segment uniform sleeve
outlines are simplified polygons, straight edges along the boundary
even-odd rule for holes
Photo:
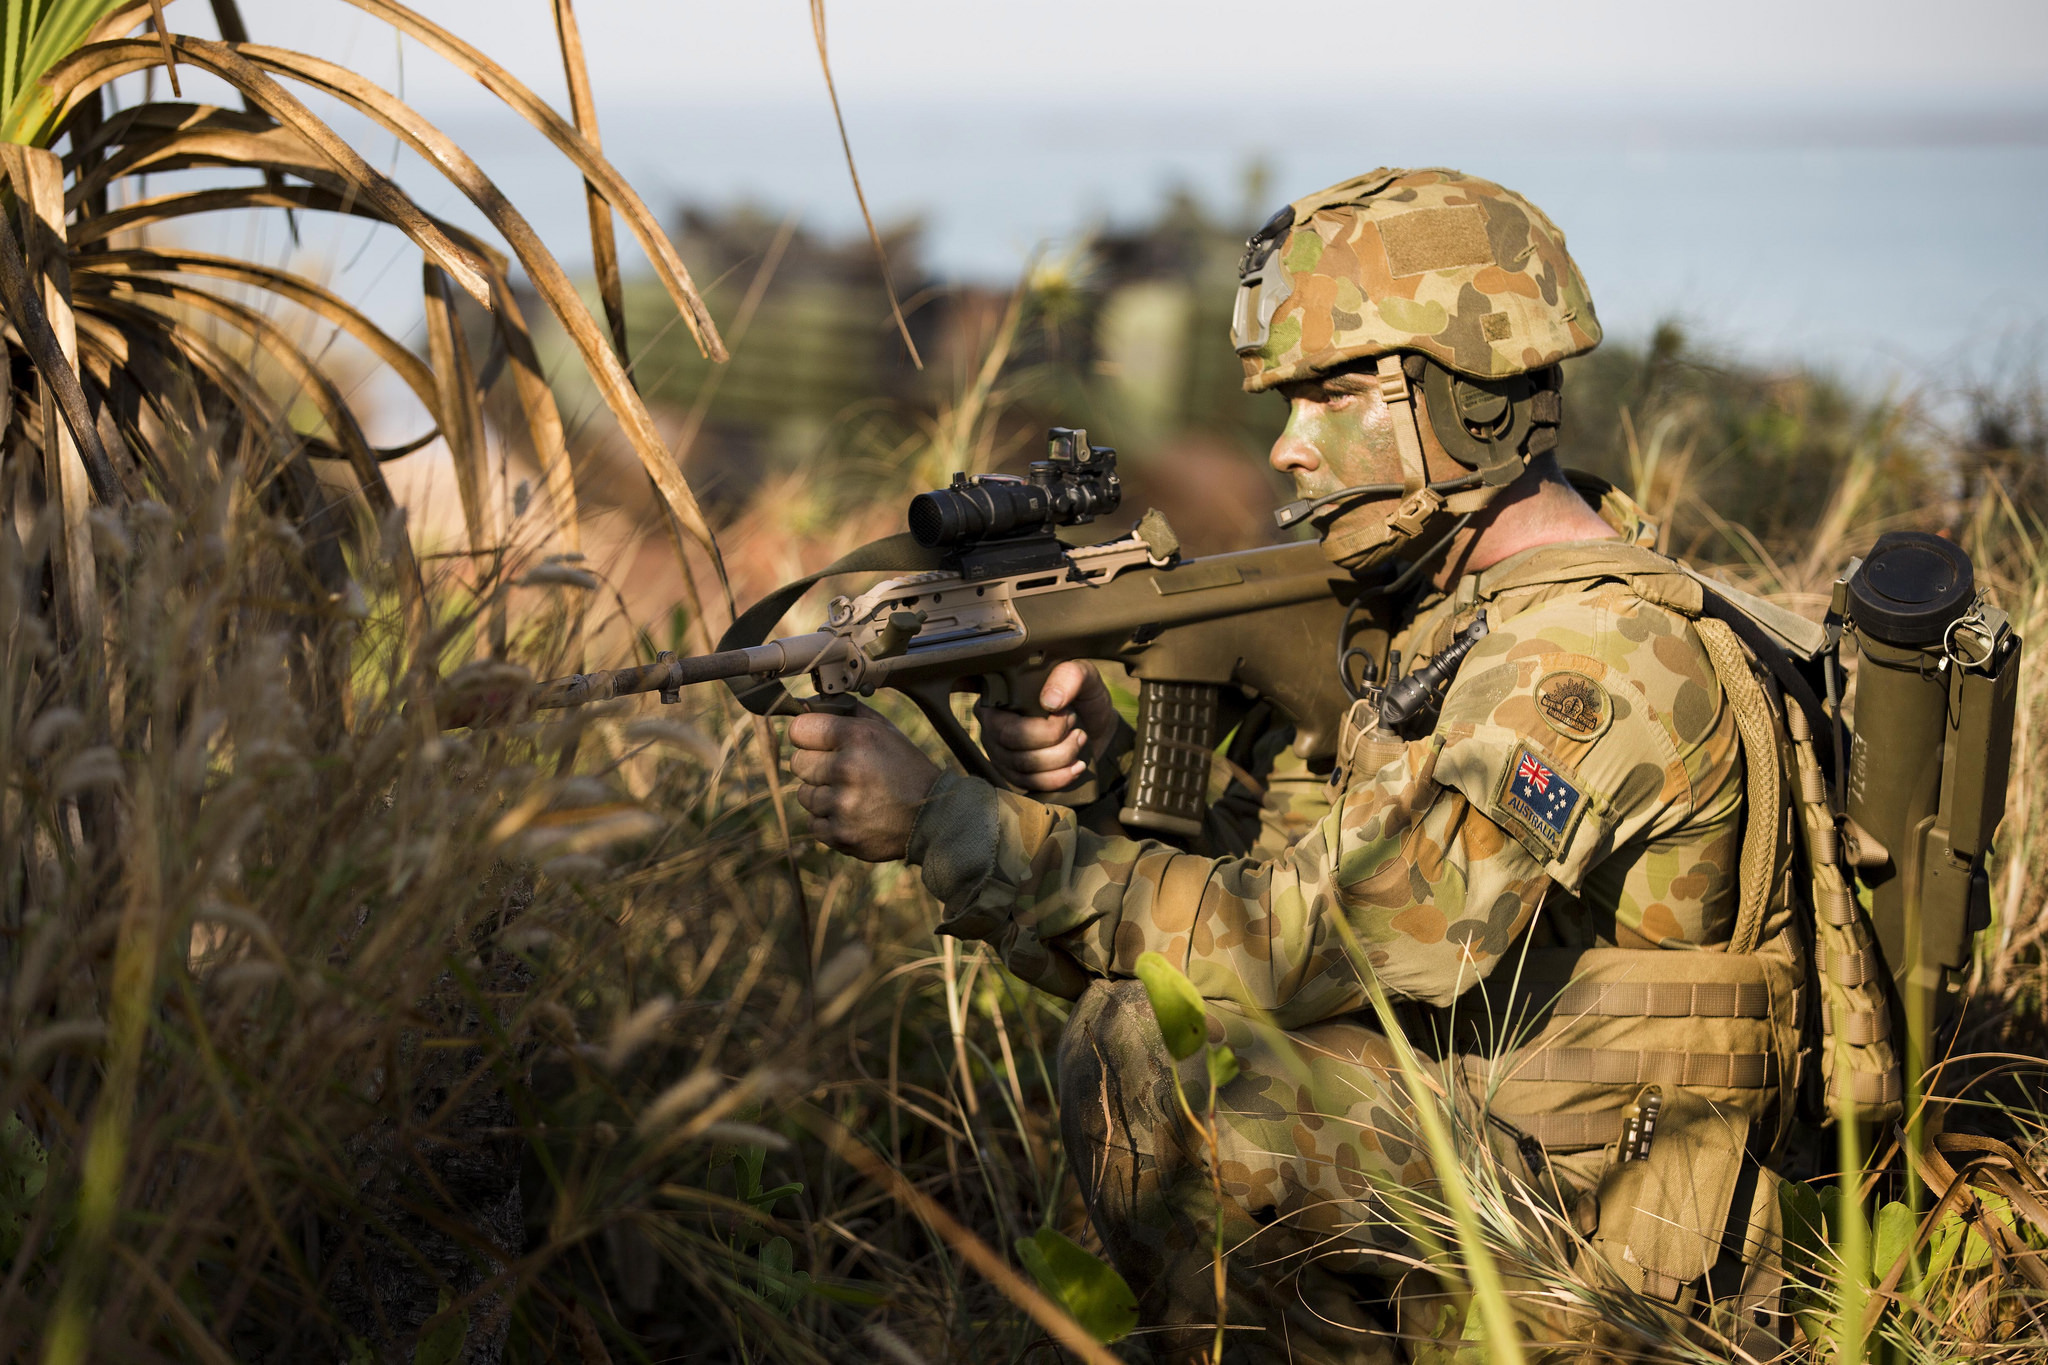
[[[911,853],[947,912],[940,931],[994,942],[1015,972],[1049,988],[1074,993],[1089,975],[1132,975],[1139,955],[1154,949],[1181,965],[1204,995],[1256,1007],[1288,1028],[1359,1009],[1367,999],[1334,917],[1344,916],[1383,986],[1394,996],[1445,1004],[1486,974],[1530,919],[1546,885],[1539,863],[1460,794],[1443,789],[1430,775],[1443,747],[1434,738],[1417,741],[1379,772],[1357,780],[1303,839],[1274,858],[1203,858],[1154,841],[1104,837],[1080,828],[1071,814],[958,775],[942,778],[922,812]]]
[[[1214,856],[1246,855],[1271,859],[1299,841],[1331,808],[1326,766],[1321,774],[1291,750],[1296,733],[1293,726],[1277,719],[1268,708],[1247,718],[1225,758],[1230,778],[1205,815],[1203,834],[1193,849]]]
[[[1356,936],[1379,983],[1393,997],[1446,1006],[1492,971],[1517,941],[1553,884],[1577,894],[1591,868],[1620,843],[1680,817],[1691,797],[1689,777],[1663,721],[1630,679],[1598,658],[1556,613],[1533,611],[1475,648],[1453,685],[1434,733],[1409,743],[1377,772],[1356,774],[1338,799],[1294,846],[1269,857],[1202,858],[1157,842],[1099,835],[1080,828],[1069,813],[959,776],[941,779],[920,819],[910,854],[947,910],[941,932],[992,940],[1020,976],[1074,990],[1090,975],[1131,975],[1139,954],[1156,950],[1182,966],[1205,996],[1253,1006],[1289,1028],[1359,1009],[1366,999],[1337,918]]]

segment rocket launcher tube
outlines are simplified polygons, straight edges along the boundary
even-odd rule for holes
[[[1868,834],[1887,856],[1858,860],[1861,877],[1869,888],[1872,926],[1905,1006],[1911,1070],[1924,1064],[1931,1041],[1956,1004],[1949,987],[1954,975],[1969,965],[1972,939],[1989,917],[1985,864],[1991,833],[2004,810],[2020,645],[2004,615],[1978,597],[1971,560],[1955,543],[1921,533],[1895,532],[1884,535],[1844,582],[1840,595],[1862,656],[1856,683],[1854,742],[1847,785],[1847,813],[1856,832]]]

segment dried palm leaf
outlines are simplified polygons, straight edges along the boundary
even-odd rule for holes
[[[370,165],[351,145],[240,51],[226,44],[181,36],[169,40],[180,60],[228,81],[282,126],[300,135],[331,162],[333,167],[381,210],[381,215],[405,231],[480,304],[490,306],[489,286],[475,263],[451,243],[401,189]],[[54,66],[44,79],[60,99],[60,117],[113,79],[160,64],[159,45],[137,40],[115,40],[87,45]],[[369,83],[350,76],[350,84],[367,87]]]
[[[388,530],[395,503],[380,467],[442,436],[453,454],[472,552],[502,539],[485,474],[484,392],[507,370],[562,546],[574,552],[582,539],[562,420],[512,288],[514,261],[570,338],[671,514],[725,574],[708,521],[630,380],[614,214],[624,219],[706,356],[723,361],[727,351],[683,263],[652,212],[600,151],[593,94],[570,0],[555,5],[571,109],[560,113],[474,47],[394,0],[348,0],[468,72],[551,141],[584,181],[605,324],[593,318],[552,252],[462,148],[393,94],[322,57],[252,43],[234,0],[209,0],[222,41],[172,33],[159,0],[29,0],[9,7],[0,37],[0,134],[17,144],[0,156],[25,216],[0,223],[0,322],[9,350],[31,362],[39,387],[25,408],[0,391],[0,419],[21,412],[7,440],[30,442],[48,469],[30,493],[59,504],[66,596],[95,602],[88,507],[184,486],[183,452],[205,447],[240,462],[253,489],[307,529],[308,573],[334,591],[340,566],[335,510],[312,472],[314,460],[345,461],[366,507]],[[323,283],[263,261],[141,242],[145,230],[200,213],[283,209],[297,238],[297,213],[337,213],[383,223],[401,231],[422,254],[429,337],[419,355]],[[426,436],[383,449],[371,445],[340,387],[272,312],[282,304],[356,341],[419,402],[431,424]],[[339,99],[394,133],[476,204],[510,254],[430,214],[303,102],[294,85]],[[241,109],[173,100],[109,107],[117,77],[177,65],[208,72],[233,88]],[[148,198],[134,193],[145,175],[188,170],[256,171],[261,185],[216,185]],[[464,297],[489,311],[491,351],[480,372],[468,349]],[[417,601],[418,571],[408,545],[389,546]],[[311,431],[291,421],[300,403],[318,415]]]
[[[618,357],[630,369],[632,364],[625,319],[623,289],[611,208],[600,190],[586,179],[585,190],[593,253],[593,270]],[[571,0],[554,0],[554,16],[569,92],[574,125],[595,151],[601,147],[593,92],[591,88],[582,43]]]
[[[585,182],[619,212],[641,245],[704,355],[717,362],[727,359],[726,349],[678,254],[639,195],[598,152],[594,144],[504,68],[452,34],[393,0],[346,0],[421,42],[492,92],[546,136],[585,176]]]

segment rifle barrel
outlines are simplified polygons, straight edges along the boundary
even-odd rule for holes
[[[830,661],[851,647],[842,638],[827,632],[812,632],[747,648],[657,662],[652,664],[581,674],[538,684],[533,703],[539,709],[570,707],[632,694],[669,690],[701,683],[760,674],[791,676]]]

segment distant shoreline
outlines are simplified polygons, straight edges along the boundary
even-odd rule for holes
[[[1253,223],[1284,199],[1377,164],[1454,164],[1522,189],[1565,229],[1610,332],[1641,337],[1665,317],[1679,317],[1702,342],[1766,362],[1797,359],[1877,387],[2005,365],[2031,351],[2038,365],[2048,324],[2048,259],[2038,229],[2048,218],[2048,98],[1894,100],[1881,109],[1814,100],[1717,107],[1675,101],[1624,115],[1614,103],[1579,102],[1548,120],[1491,128],[1482,120],[1404,112],[1314,145],[1291,145],[1222,105],[1133,105],[1126,101],[849,100],[847,116],[869,201],[880,221],[921,223],[925,264],[937,278],[998,287],[1013,283],[1035,249],[1058,249],[1097,225],[1151,223],[1178,192],[1216,221]],[[814,232],[857,233],[859,220],[828,111],[818,99],[712,106],[608,106],[604,150],[656,206],[757,204],[776,217],[794,210]],[[448,122],[574,270],[589,260],[581,197],[541,139],[521,127],[458,116]]]

